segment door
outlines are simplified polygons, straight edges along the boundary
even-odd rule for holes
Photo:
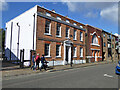
[[[95,61],[97,61],[97,52],[95,50]]]
[[[66,46],[66,61],[68,65],[68,61],[69,57],[68,58],[69,54],[69,48],[70,47]]]

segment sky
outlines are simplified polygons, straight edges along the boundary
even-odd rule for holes
[[[17,16],[21,14],[27,10],[28,10],[34,6],[37,5],[42,6],[50,10],[54,9],[57,13],[64,15],[62,16],[66,16],[66,15],[70,18],[74,20],[84,24],[88,24],[95,27],[102,29],[108,32],[112,32],[114,35],[114,33],[118,33],[118,3],[116,2],[66,2],[63,0],[60,1],[62,2],[2,2],[2,4],[0,3],[0,10],[2,13],[2,24],[0,23],[2,26],[0,28],[4,28],[5,30],[5,23],[9,21]]]

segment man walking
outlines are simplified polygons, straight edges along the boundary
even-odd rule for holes
[[[44,63],[45,63],[46,60],[45,59],[44,55],[42,55],[41,60],[41,65],[42,63],[40,70],[40,72],[43,67],[46,72],[46,67]]]
[[[33,66],[32,64],[31,70],[33,68],[34,71],[36,67],[35,66],[35,54],[34,52],[32,56],[32,60]]]

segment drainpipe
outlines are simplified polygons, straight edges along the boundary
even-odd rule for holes
[[[10,43],[10,62],[11,60],[11,54],[12,42],[12,32],[13,26],[13,22],[11,22],[11,32]]]
[[[33,51],[34,49],[34,39],[35,27],[35,12],[33,16],[34,17],[33,26]]]
[[[20,27],[19,23],[17,23],[18,29],[18,37],[17,50],[17,63],[18,65],[19,55],[19,43],[20,31]]]

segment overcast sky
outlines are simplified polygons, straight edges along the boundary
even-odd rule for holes
[[[19,15],[25,11],[31,8],[37,4],[37,5],[44,6],[46,8],[50,9],[50,10],[54,9],[56,12],[61,14],[65,16],[67,15],[68,17],[77,21],[84,24],[88,24],[93,26],[96,27],[103,29],[106,31],[116,33],[118,33],[118,3],[116,2],[67,2],[69,1],[65,2],[65,0],[59,0],[62,2],[26,2],[20,2],[22,3],[16,2],[3,2],[5,0],[2,0],[2,4],[0,3],[0,10],[2,13],[2,24],[0,23],[2,26],[2,28],[5,28],[5,23],[10,20]]]

